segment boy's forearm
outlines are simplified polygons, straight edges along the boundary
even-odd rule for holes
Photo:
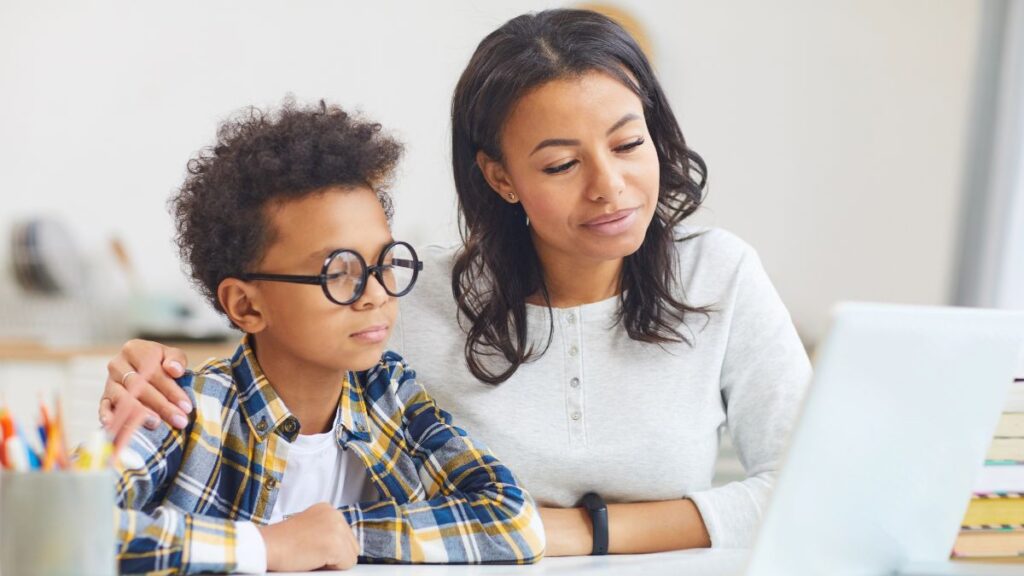
[[[379,532],[374,538],[362,538],[364,556],[375,557],[374,543],[381,539],[392,541],[391,548],[381,547],[378,557],[404,562],[448,562],[471,563],[491,562],[530,563],[539,560],[544,551],[544,533],[540,518],[532,499],[518,483],[511,471],[497,460],[489,450],[451,422],[451,417],[437,406],[427,392],[403,366],[398,376],[400,383],[397,393],[404,407],[403,421],[409,445],[420,475],[431,478],[435,484],[427,501],[414,501],[399,505],[393,501],[353,507],[348,515],[354,530],[373,530]],[[403,553],[404,558],[392,558],[395,550],[412,551]],[[452,533],[447,542],[441,542],[441,533]],[[457,525],[457,530],[444,530]],[[406,541],[396,543],[395,537]]]
[[[341,509],[362,547],[361,556],[370,559],[409,563],[505,563],[522,564],[535,562],[543,556],[544,536],[539,517],[530,499],[508,493],[499,500],[492,496],[477,493],[439,496],[429,500],[400,504],[394,499],[348,506]]]
[[[170,507],[159,507],[149,514],[136,510],[118,509],[117,558],[120,573],[127,574],[158,572],[173,568],[182,573],[217,572],[235,572],[238,566],[237,541],[237,523],[231,520],[186,514]]]

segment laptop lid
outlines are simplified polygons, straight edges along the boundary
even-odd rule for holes
[[[1024,313],[973,309],[844,303],[835,310],[831,331],[816,357],[815,372],[747,568],[748,576],[795,576],[805,574],[889,574],[908,563],[948,559],[975,481],[1024,348]]]

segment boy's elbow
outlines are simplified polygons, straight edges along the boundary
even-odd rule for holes
[[[487,562],[495,562],[525,564],[534,564],[543,558],[546,545],[546,536],[539,510],[529,496],[520,491],[516,497],[507,494],[500,500],[502,504],[498,507],[504,509],[504,523],[508,529],[495,532],[492,537],[496,541],[500,540],[504,545],[496,548],[503,551],[500,558],[483,559]]]
[[[523,564],[532,564],[538,562],[543,558],[546,547],[546,536],[539,511],[531,502],[527,503],[524,511],[529,517],[528,524],[525,530],[524,539],[528,544],[523,560]]]

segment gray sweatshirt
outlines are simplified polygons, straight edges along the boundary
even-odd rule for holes
[[[450,276],[455,247],[428,246],[420,256],[426,265],[413,292],[400,301],[401,315],[391,345],[407,359],[440,407],[453,415],[456,424],[487,444],[498,457],[512,469],[541,506],[573,507],[587,491],[597,491],[609,502],[638,502],[690,498],[698,507],[715,547],[750,547],[779,468],[783,450],[811,373],[809,361],[787,312],[752,247],[721,229],[708,229],[695,239],[677,243],[682,286],[687,304],[714,307],[709,318],[694,314],[682,331],[694,344],[657,345],[634,341],[614,319],[618,298],[575,307],[552,310],[554,330],[548,351],[536,361],[522,365],[509,381],[496,386],[481,383],[470,374],[464,358],[465,335],[458,323]],[[712,489],[720,431],[727,427],[748,478]],[[548,341],[549,309],[528,305],[528,333],[541,348]]]

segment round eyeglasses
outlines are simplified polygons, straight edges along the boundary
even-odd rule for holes
[[[411,291],[423,266],[412,246],[406,242],[396,241],[387,245],[380,255],[376,265],[368,266],[362,256],[354,250],[340,249],[333,252],[326,258],[320,274],[315,276],[252,273],[240,275],[240,279],[247,281],[258,280],[320,285],[326,297],[332,302],[339,305],[349,305],[360,299],[364,293],[370,273],[377,279],[387,294],[396,297],[404,296]]]

